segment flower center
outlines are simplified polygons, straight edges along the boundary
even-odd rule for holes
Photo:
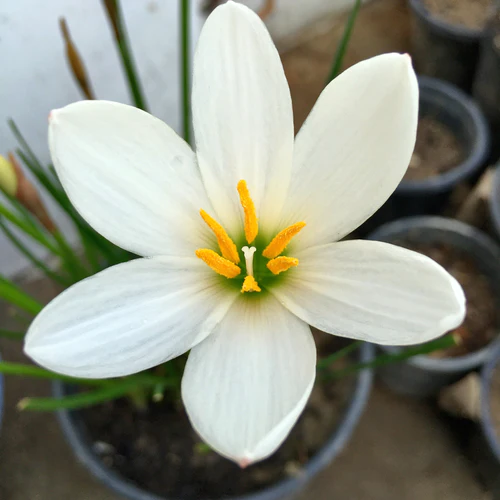
[[[240,249],[243,253],[246,275],[241,286],[241,292],[261,292],[257,279],[265,278],[266,271],[261,266],[257,266],[261,276],[254,276],[254,257],[256,253],[259,260],[261,256],[268,260],[265,266],[270,273],[275,276],[299,264],[299,259],[281,255],[294,236],[298,234],[305,226],[305,222],[298,222],[280,231],[260,253],[256,246],[244,246]],[[235,279],[240,276],[243,266],[239,266],[240,262],[240,255],[235,244],[223,227],[201,208],[200,215],[216,237],[221,255],[211,249],[197,249],[195,254],[217,273],[229,279]],[[244,211],[244,232],[247,243],[252,244],[258,235],[258,220],[254,204],[251,198],[245,180],[240,180],[237,186],[241,204]]]

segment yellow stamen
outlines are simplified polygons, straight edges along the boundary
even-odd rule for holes
[[[249,244],[254,241],[258,233],[258,220],[257,218],[254,204],[250,196],[247,186],[246,181],[240,180],[237,185],[237,189],[240,197],[240,201],[243,208],[244,209],[245,219],[244,227],[246,239]]]
[[[200,214],[205,222],[214,233],[217,239],[218,244],[222,254],[225,258],[236,264],[240,263],[240,258],[236,246],[223,227],[202,209],[201,208]]]
[[[277,234],[265,249],[262,255],[269,259],[273,259],[281,254],[284,250],[293,237],[301,231],[305,226],[305,222],[298,222],[284,229]]]
[[[241,291],[242,293],[247,292],[260,292],[261,288],[259,287],[257,282],[253,276],[247,275],[245,278]]]
[[[271,260],[267,263],[267,267],[273,274],[277,275],[293,267],[297,266],[299,264],[299,260],[295,258],[285,256],[281,256]]]
[[[222,257],[212,250],[208,249],[198,249],[195,253],[197,257],[201,259],[210,267],[216,272],[221,275],[227,278],[234,278],[240,274],[241,270],[237,265],[230,261]]]

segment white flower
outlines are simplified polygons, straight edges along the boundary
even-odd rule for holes
[[[406,169],[414,147],[418,109],[418,87],[409,56],[392,54],[375,57],[346,70],[325,89],[294,142],[290,94],[277,51],[260,19],[246,7],[230,2],[216,9],[204,25],[195,58],[192,96],[196,153],[163,122],[133,107],[102,101],[77,102],[51,114],[49,136],[53,161],[65,189],[76,208],[95,229],[115,244],[144,257],[106,270],[71,287],[51,302],[31,324],[24,349],[36,362],[52,370],[79,377],[100,378],[122,376],[154,367],[191,349],[182,382],[182,397],[194,429],[219,453],[243,465],[267,457],[280,445],[304,408],[315,379],[316,352],[309,324],[332,334],[384,344],[404,345],[428,341],[459,325],[464,318],[464,296],[458,283],[432,260],[413,252],[373,240],[336,242],[372,215],[395,189]]]

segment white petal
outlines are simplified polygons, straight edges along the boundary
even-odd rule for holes
[[[25,343],[25,352],[39,364],[53,371],[79,377],[100,378],[123,376],[150,368],[182,354],[205,338],[221,320],[238,294],[222,285],[220,277],[196,258],[179,258],[156,257],[148,259],[139,259],[110,268],[71,287],[48,304],[30,326]]]
[[[50,118],[49,139],[52,158],[57,172],[70,199],[82,216],[102,235],[119,246],[142,256],[161,255],[192,255],[195,249],[206,244],[204,239],[208,234],[199,215],[199,209],[211,210],[196,164],[196,158],[190,147],[163,122],[137,108],[107,101],[82,101],[52,112]]]
[[[242,179],[246,180],[258,213],[262,230],[277,223],[288,187],[291,168],[293,143],[293,120],[290,93],[278,53],[264,25],[258,16],[245,6],[229,2],[214,10],[207,20],[201,33],[195,56],[192,95],[193,121],[198,159],[203,178],[208,194],[219,217],[229,231],[237,231],[241,226],[242,212],[236,188],[238,181]]]
[[[269,456],[283,441],[300,415],[310,394],[315,378],[316,350],[309,326],[284,309],[272,296],[244,298],[235,303],[221,323],[207,339],[192,349],[186,366],[182,383],[182,397],[194,428],[213,449],[243,466]]]
[[[301,260],[299,266],[287,272],[286,280],[271,291],[288,309],[302,319],[320,330],[340,336],[368,341],[380,344],[405,345],[421,343],[431,340],[460,325],[465,316],[465,298],[459,283],[434,261],[418,253],[385,243],[370,241],[346,241],[305,250],[296,256]]]
[[[287,217],[281,222],[283,227],[298,221],[305,221],[307,225],[295,243],[295,249],[337,241],[357,227],[376,211],[394,191],[407,169],[415,143],[418,114],[418,86],[409,55],[385,54],[362,62],[348,69],[326,87],[296,138],[291,186],[283,213]]]

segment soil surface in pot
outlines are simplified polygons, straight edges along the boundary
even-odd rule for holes
[[[490,8],[492,5],[492,0],[423,0],[425,7],[436,17],[450,24],[466,26],[466,28],[478,30],[483,29],[487,21]]]
[[[440,122],[429,116],[424,116],[419,119],[418,123],[416,145],[408,168],[403,179],[412,181],[419,180],[440,175],[460,164],[463,160],[465,156],[464,150],[458,139],[448,127]]]
[[[81,412],[95,452],[105,465],[143,489],[163,497],[187,500],[211,499],[216,500],[258,491],[289,477],[300,474],[301,468],[325,443],[335,430],[354,387],[354,378],[346,378],[337,381],[317,382],[305,410],[289,436],[277,452],[268,459],[243,469],[216,454],[203,444],[193,430],[181,404],[173,404],[166,399],[162,402],[152,405],[149,411],[144,413],[138,412],[126,398],[87,409]],[[339,340],[323,333],[320,340],[329,344],[326,348],[318,345],[318,354],[328,355],[339,348]],[[343,368],[349,361],[341,361],[335,364],[335,368]]]
[[[433,357],[440,358],[459,357],[481,349],[496,338],[499,326],[499,318],[496,307],[495,294],[487,276],[482,273],[466,253],[462,252],[451,246],[443,244],[439,245],[430,245],[411,243],[404,241],[397,241],[398,245],[414,250],[431,258],[447,270],[459,282],[463,289],[467,300],[467,308],[466,317],[462,325],[454,331],[461,340],[461,344],[449,348],[436,351],[429,355]]]

